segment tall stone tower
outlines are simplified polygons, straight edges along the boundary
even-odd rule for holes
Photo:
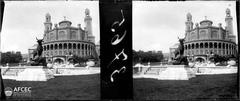
[[[226,11],[226,15],[225,19],[226,25],[225,30],[227,31],[227,35],[230,40],[234,42],[236,42],[236,37],[233,33],[233,26],[232,22],[233,18],[232,19],[231,13],[229,8],[227,8]]]
[[[85,24],[85,30],[88,38],[87,39],[92,42],[95,43],[95,38],[92,34],[92,19],[90,15],[90,11],[87,7],[85,10],[85,16],[84,20]]]
[[[226,27],[228,29],[226,29],[229,33],[229,35],[233,34],[232,20],[233,19],[230,13],[230,9],[228,7],[226,10],[226,19],[225,17]]]
[[[51,17],[49,13],[47,13],[45,17],[45,21],[44,24],[45,28],[44,33],[45,33],[52,29],[52,26]]]
[[[190,30],[194,29],[193,28],[192,15],[189,13],[188,12],[186,18],[187,16],[187,21],[185,23],[185,28],[186,26],[185,31],[185,38],[188,37],[188,38],[189,39],[185,39],[186,41],[190,41],[190,39],[189,38],[191,38],[187,36],[189,36],[190,34]]]
[[[186,32],[188,32],[193,29],[192,15],[189,13],[187,15],[187,21],[185,22],[186,28]]]

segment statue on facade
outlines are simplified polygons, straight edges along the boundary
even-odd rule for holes
[[[43,46],[42,45],[43,39],[38,39],[36,38],[38,44],[37,47],[32,53],[33,56],[31,60],[31,65],[34,66],[46,66],[46,60],[43,56],[42,58]]]
[[[179,41],[179,46],[178,47],[174,52],[174,59],[172,63],[174,64],[172,65],[188,65],[188,61],[186,56],[182,55],[184,54],[184,41],[186,40],[182,39],[179,39],[178,37]]]

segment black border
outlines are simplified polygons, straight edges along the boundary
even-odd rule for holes
[[[101,99],[132,99],[133,97],[133,88],[132,67],[132,4],[129,0],[109,1],[100,0],[99,4],[100,10],[100,46],[101,44],[100,51],[100,56],[101,64],[100,62],[101,72]],[[111,45],[111,40],[117,35],[119,35],[119,38],[123,36],[124,31],[128,31],[126,35],[120,43],[116,45]],[[123,51],[124,48],[124,52],[127,56],[127,60],[122,60],[124,59],[124,55],[119,55],[119,59],[117,59],[113,62],[114,58]],[[110,77],[111,75],[115,70],[119,70],[119,73],[117,73],[113,75],[114,81],[111,81]],[[126,66],[126,70],[121,71],[122,66]],[[115,33],[111,31],[111,28],[117,29]],[[124,19],[126,20],[120,26],[119,23]],[[120,22],[112,26],[115,21],[116,21]],[[121,12],[122,9],[122,14]]]

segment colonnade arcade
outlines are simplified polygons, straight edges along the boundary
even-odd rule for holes
[[[184,48],[185,50],[184,54],[185,56],[192,55],[205,55],[209,54],[213,53],[211,54],[226,55],[234,55],[235,57],[236,53],[236,45],[235,43],[220,41],[206,41],[208,42],[200,41],[202,42],[197,42],[185,43]]]
[[[73,54],[71,55],[76,55],[81,57],[92,56],[94,55],[95,47],[95,45],[91,43],[81,43],[77,42],[73,43],[75,42],[70,43],[68,42],[64,43],[60,42],[62,43],[52,43],[43,45],[44,54],[43,54],[45,57],[50,56],[61,56],[70,55],[69,53]]]

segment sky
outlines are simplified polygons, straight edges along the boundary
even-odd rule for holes
[[[225,27],[225,12],[226,8],[230,8],[233,19],[234,34],[237,35],[236,15],[235,2],[233,1],[189,1],[183,2],[153,1],[152,2],[146,1],[134,1],[132,6],[133,36],[133,50],[142,50],[146,51],[153,50],[157,51],[161,50],[165,53],[168,53],[171,46],[178,42],[177,37],[184,38],[185,28],[186,15],[188,12],[192,14],[193,20],[194,25],[205,19],[206,15],[208,19],[213,21],[213,26],[218,26],[218,23],[222,23],[222,26]],[[35,37],[41,38],[43,37],[45,17],[46,13],[50,13],[53,25],[63,20],[65,15],[67,20],[71,21],[73,26],[77,27],[79,23],[84,27],[84,14],[85,8],[89,8],[92,19],[93,30],[93,34],[95,37],[95,42],[99,42],[100,38],[99,19],[99,6],[98,1],[20,1],[5,1],[4,16],[2,25],[1,40],[1,52],[12,51],[20,51],[23,53],[27,53],[28,49],[37,43]]]
[[[5,5],[4,12],[2,27],[1,36],[1,50],[2,52],[11,51],[21,51],[21,53],[28,53],[28,48],[32,47],[36,42],[36,37],[40,39],[43,38],[45,17],[46,13],[50,13],[52,22],[54,28],[54,24],[64,20],[64,16],[66,16],[66,20],[68,20],[72,22],[72,26],[77,27],[77,24],[81,24],[82,28],[83,29],[85,25],[84,22],[85,13],[85,9],[88,8],[90,11],[90,15],[92,18],[92,26],[93,34],[95,37],[95,43],[99,42],[100,33],[99,30],[99,5],[98,1],[90,1],[92,2],[86,1],[42,1],[5,1]]]
[[[198,23],[203,20],[207,17],[207,19],[213,21],[213,26],[218,26],[218,23],[222,23],[222,27],[225,28],[226,24],[225,23],[225,16],[226,16],[225,12],[228,7],[231,12],[233,19],[233,25],[234,35],[237,35],[236,6],[234,1],[193,1],[179,2],[157,1],[151,2],[141,1],[133,2],[133,49],[136,50],[150,51],[151,50],[160,51],[160,50],[164,53],[169,53],[169,48],[179,41],[177,37],[183,38],[185,33],[185,27],[186,15],[188,12],[192,14],[192,18],[194,25],[195,29],[195,23]]]

